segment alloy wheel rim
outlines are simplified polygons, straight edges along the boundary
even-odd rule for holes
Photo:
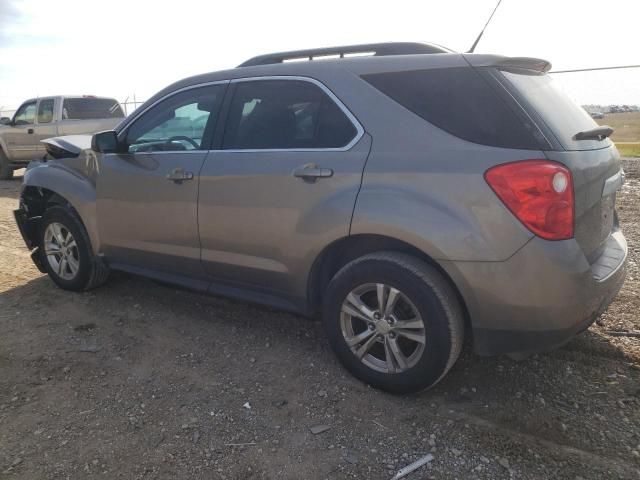
[[[415,366],[423,355],[426,342],[426,335],[424,322],[417,308],[404,293],[392,286],[381,283],[372,283],[359,286],[351,291],[346,297],[341,308],[340,324],[343,337],[350,350],[363,364],[372,369],[383,373],[394,374],[405,372]]]
[[[44,249],[47,260],[53,271],[61,278],[67,280],[71,280],[76,277],[80,264],[79,253],[77,244],[71,232],[61,223],[54,222],[49,224],[45,230],[44,239]]]

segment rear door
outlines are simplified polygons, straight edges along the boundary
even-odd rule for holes
[[[197,221],[198,175],[206,157],[226,87],[226,82],[192,87],[172,93],[138,115],[119,135],[122,153],[102,155],[97,190],[98,227],[103,251],[109,261],[119,266],[194,278],[202,277]]]
[[[615,193],[622,183],[622,176],[619,155],[609,138],[597,138],[582,140],[575,139],[576,134],[594,129],[599,126],[585,110],[572,101],[547,74],[522,69],[500,70],[501,79],[524,107],[536,123],[541,126],[545,135],[551,139],[556,148],[544,152],[548,159],[562,163],[570,169],[573,178],[575,199],[575,237],[590,262],[594,262],[599,256],[613,230],[617,227],[615,217]]]
[[[34,132],[34,128],[37,106],[37,100],[26,102],[20,106],[13,118],[13,124],[9,130],[5,133],[10,158],[12,161],[27,162],[37,157],[37,147]]]
[[[198,219],[202,250],[202,260],[206,273],[218,281],[255,287],[275,292],[303,296],[306,283],[306,275],[317,253],[334,239],[348,235],[352,212],[371,142],[357,121],[337,98],[322,84],[312,79],[296,77],[269,77],[232,81],[228,111],[224,132],[220,132],[217,148],[207,157],[201,174]]]

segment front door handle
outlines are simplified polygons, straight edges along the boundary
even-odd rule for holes
[[[334,173],[332,169],[328,168],[320,168],[314,163],[310,163],[294,169],[293,174],[294,177],[303,179],[306,182],[311,183],[315,182],[318,178],[325,178],[332,177]]]
[[[34,129],[33,128],[29,128],[27,131],[28,134],[32,134],[34,133]]]
[[[181,168],[174,168],[170,173],[166,175],[166,179],[174,182],[175,183],[180,184],[186,180],[191,180],[195,177],[192,172],[185,171]]]

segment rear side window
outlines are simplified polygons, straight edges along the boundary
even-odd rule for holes
[[[568,150],[581,150],[602,148],[603,143],[596,140],[573,140],[574,135],[579,132],[597,128],[597,124],[586,111],[570,99],[550,76],[536,72],[522,71],[501,71],[502,74],[525,100],[540,116],[545,124],[553,133],[564,148]]]
[[[485,79],[472,69],[467,67],[456,68],[407,71],[364,75],[362,78],[380,91],[423,119],[455,136],[471,142],[492,146],[522,149],[539,149],[540,147],[535,138],[520,119],[498,95]]]
[[[237,84],[227,119],[222,149],[279,149],[340,148],[349,144],[357,134],[356,128],[339,106],[318,86],[307,81],[291,80],[261,80],[241,82]]]
[[[50,123],[53,119],[54,99],[46,99],[44,100],[40,100],[37,116],[39,124]]]
[[[78,120],[93,119],[118,118],[123,118],[124,116],[122,109],[116,100],[112,99],[96,98],[65,98],[63,104],[63,119],[74,119]]]

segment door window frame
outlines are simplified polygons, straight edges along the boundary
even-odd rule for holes
[[[20,126],[35,125],[37,118],[37,111],[38,99],[33,99],[35,100],[30,100],[26,101],[22,104],[20,106],[16,111],[12,119],[12,123],[14,123],[14,126]],[[33,122],[29,123],[24,123],[16,124],[15,122],[18,115],[23,108],[27,109],[30,105],[34,105],[35,107]]]
[[[205,151],[210,151],[230,153],[284,152],[292,151],[299,152],[343,152],[352,149],[361,139],[365,132],[364,128],[357,118],[346,106],[325,84],[314,78],[303,76],[279,75],[243,77],[238,78],[200,83],[178,89],[163,96],[136,113],[126,121],[116,130],[119,142],[123,142],[131,125],[135,122],[150,109],[172,96],[192,89],[215,85],[228,85],[224,93],[219,114],[213,129],[208,131],[205,147],[199,150],[184,151],[179,153],[199,153]],[[341,147],[319,148],[290,148],[268,149],[222,149],[222,137],[227,124],[228,116],[236,85],[243,82],[264,81],[269,80],[302,81],[310,83],[320,88],[338,107],[344,113],[356,130],[356,134],[347,145]],[[138,152],[134,155],[142,154],[153,155],[173,154],[177,152]]]
[[[286,148],[222,149],[220,144],[215,145],[217,150],[227,153],[246,153],[269,152],[284,152],[288,151],[303,152],[317,152],[321,151],[332,152],[340,152],[349,150],[358,143],[364,134],[364,129],[358,120],[337,96],[325,85],[321,82],[311,77],[299,76],[282,76],[273,75],[269,76],[260,76],[230,79],[231,87],[227,93],[229,102],[225,98],[224,121],[221,126],[223,134],[226,126],[231,103],[235,94],[236,85],[240,83],[259,81],[302,81],[310,83],[316,86],[335,103],[342,112],[354,126],[356,133],[352,139],[343,147],[290,148]],[[216,135],[216,139],[223,136],[223,135]]]
[[[149,155],[184,154],[203,153],[211,150],[213,140],[215,133],[218,129],[219,125],[224,122],[223,115],[226,115],[225,104],[228,93],[227,88],[225,88],[217,117],[213,126],[209,126],[210,118],[207,121],[203,135],[203,140],[200,149],[180,151],[163,151],[141,152],[119,152],[119,154],[134,155]],[[219,81],[207,82],[188,86],[174,91],[158,99],[133,116],[116,131],[119,144],[126,141],[128,131],[131,126],[147,112],[164,101],[178,94],[191,90],[209,86],[222,85],[227,85],[231,82],[228,79]]]

